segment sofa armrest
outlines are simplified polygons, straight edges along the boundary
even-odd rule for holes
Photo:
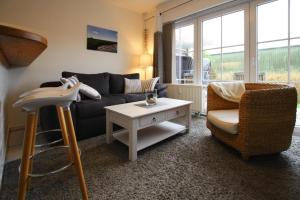
[[[155,85],[155,89],[157,89],[157,93],[159,98],[163,97],[167,97],[167,86],[166,84],[158,83]]]
[[[249,90],[244,93],[241,99],[239,111],[239,132],[243,135],[245,142],[249,148],[254,146],[258,149],[268,146],[278,147],[279,146],[283,146],[287,148],[290,144],[295,124],[296,117],[297,97],[297,93],[295,87],[290,87],[291,88],[253,90]]]
[[[239,108],[239,104],[237,103],[231,102],[224,99],[216,94],[211,87],[212,86],[208,86],[207,89],[207,112],[211,110],[220,110],[233,109],[237,109]]]

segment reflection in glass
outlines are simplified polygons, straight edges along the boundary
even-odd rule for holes
[[[290,33],[292,38],[296,37],[300,37],[300,27],[299,23],[300,17],[300,0],[290,0],[290,23],[291,29]]]
[[[177,28],[175,29],[176,49],[176,75],[177,83],[193,83],[194,81],[194,25],[189,25],[183,27]]]
[[[290,80],[293,82],[298,82],[300,83],[300,43],[300,39],[295,39],[290,41],[291,46],[290,49],[290,67],[291,71]],[[300,87],[300,84],[299,84],[298,83],[299,87]]]
[[[203,48],[204,50],[214,48],[220,48],[221,46],[221,17],[217,17],[203,22]]]
[[[269,81],[282,82],[280,81],[287,82],[288,80],[288,42],[286,39],[285,41],[275,42],[271,42],[258,44],[258,78],[259,81]]]
[[[260,5],[257,7],[258,37],[258,42],[261,42],[282,39],[286,39],[288,36],[288,1],[286,0],[279,0],[275,1]]]
[[[216,49],[212,50],[207,50],[203,51],[203,57],[202,64],[203,68],[202,73],[204,84],[208,83],[207,82],[207,81],[216,80],[221,80],[222,76],[221,56],[221,49]]]
[[[233,13],[223,16],[222,19],[222,46],[228,46],[239,45],[244,44],[244,11],[240,11],[238,12]]]
[[[238,47],[234,47],[224,48],[223,51],[222,59],[223,61],[223,67],[222,80],[244,80],[244,46],[236,46]]]

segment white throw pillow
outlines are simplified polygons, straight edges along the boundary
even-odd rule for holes
[[[142,80],[141,83],[142,87],[142,91],[145,92],[154,91],[155,86],[158,81],[160,77],[156,77],[151,79],[146,80]]]
[[[101,95],[93,88],[85,84],[81,83],[80,87],[79,88],[80,93],[81,93],[88,97],[92,99],[100,100],[101,99]]]
[[[125,78],[125,94],[132,93],[138,93],[143,92],[142,87],[141,80],[137,79],[129,79]]]

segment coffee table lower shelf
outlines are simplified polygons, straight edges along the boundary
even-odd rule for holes
[[[154,144],[166,139],[170,137],[186,130],[186,127],[182,125],[175,123],[167,121],[166,121],[156,125],[139,130],[138,129],[137,140],[137,151],[141,150]],[[120,130],[122,131],[115,132],[113,133],[113,137],[122,143],[128,146],[129,142],[128,143],[129,139],[128,131],[126,130]]]

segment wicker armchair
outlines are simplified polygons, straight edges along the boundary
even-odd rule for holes
[[[217,95],[210,86],[208,86],[207,103],[207,111],[216,110],[238,109],[239,116],[238,119],[238,134],[230,134],[215,126],[207,119],[207,126],[211,131],[212,135],[226,144],[239,151],[245,160],[249,159],[250,156],[277,153],[286,150],[290,146],[296,118],[297,94],[296,89],[287,85],[276,84],[245,83],[246,91],[243,95],[240,104],[227,101]]]

